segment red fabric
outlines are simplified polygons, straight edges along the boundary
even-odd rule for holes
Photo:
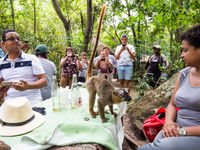
[[[160,119],[157,117],[162,114],[163,116],[163,112],[165,115],[165,110],[164,108],[160,108],[154,115],[148,118],[148,119],[144,121],[143,128],[144,133],[146,137],[149,141],[149,142],[153,142],[154,139],[159,132],[162,128],[163,126],[165,121],[165,117],[164,117]]]
[[[163,108],[159,108],[159,109],[154,115],[150,117],[146,120],[144,122],[143,127],[143,131],[146,137],[149,141],[149,142],[153,142],[154,139],[158,133],[159,133],[163,126],[165,122],[165,109]],[[176,108],[177,111],[180,109]]]

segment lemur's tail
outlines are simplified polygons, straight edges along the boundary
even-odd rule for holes
[[[92,51],[92,54],[90,58],[87,70],[86,76],[87,80],[89,77],[92,77],[92,71],[93,61],[95,56],[98,43],[100,34],[101,28],[103,21],[103,19],[105,15],[106,9],[106,5],[103,5],[101,9],[99,20],[97,31],[96,39],[94,47]]]

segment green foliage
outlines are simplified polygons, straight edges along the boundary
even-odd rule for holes
[[[148,84],[148,81],[153,79],[149,78],[145,78],[147,79],[142,78],[138,78],[138,82],[139,82],[137,86],[136,87],[136,91],[138,92],[139,96],[143,96],[147,91],[148,89],[149,91],[150,87]]]

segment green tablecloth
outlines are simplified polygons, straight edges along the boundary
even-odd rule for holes
[[[12,149],[43,149],[53,146],[51,145],[56,145],[61,146],[79,143],[96,143],[101,144],[112,150],[118,149],[122,149],[121,145],[123,140],[123,130],[121,124],[121,116],[118,116],[116,120],[113,115],[109,114],[105,115],[110,119],[108,123],[101,123],[101,119],[98,115],[97,118],[93,118],[89,115],[88,106],[86,102],[84,105],[74,109],[63,110],[59,112],[52,112],[52,105],[51,98],[41,103],[39,106],[42,106],[46,108],[47,114],[45,117],[45,123],[36,129],[30,132],[23,135],[11,137],[0,137],[0,139],[12,147]],[[81,93],[84,101],[87,101],[88,94],[86,89],[81,89]],[[87,116],[90,120],[86,121],[83,119]],[[119,112],[119,110],[115,112]]]

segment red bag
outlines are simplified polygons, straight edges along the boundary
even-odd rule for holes
[[[154,139],[159,132],[162,128],[165,122],[165,110],[164,108],[160,108],[154,115],[150,117],[146,120],[144,122],[143,127],[143,131],[146,137],[149,141],[149,142],[153,142]]]
[[[144,122],[143,127],[143,131],[146,137],[149,141],[149,142],[153,142],[153,141],[156,136],[160,131],[162,129],[165,122],[165,109],[163,108],[159,108],[159,109],[154,115],[150,117],[146,120]],[[176,108],[176,109],[178,113],[179,108]]]

